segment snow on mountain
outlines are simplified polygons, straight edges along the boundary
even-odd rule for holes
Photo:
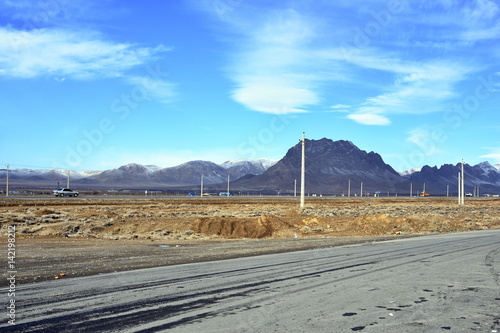
[[[190,185],[199,184],[202,175],[205,184],[213,184],[223,182],[227,180],[227,171],[219,165],[209,161],[196,160],[194,161],[190,161],[177,166],[165,168],[154,172],[154,178],[156,182],[160,182],[178,185]]]
[[[96,175],[101,173],[103,171],[80,171],[70,170],[70,178],[73,179],[80,179],[85,178]],[[65,177],[67,177],[68,173],[68,171],[63,169],[52,169],[59,173]]]
[[[482,173],[483,175],[487,175],[491,172],[498,172],[498,169],[490,164],[488,161],[484,161],[486,162],[482,162],[474,166],[474,167],[477,171]]]
[[[155,165],[144,165],[145,168],[152,172],[154,172],[162,169],[162,167]]]
[[[233,160],[227,161],[221,164],[220,165],[226,169],[237,165],[244,165],[249,163],[254,165],[261,166],[267,169],[278,162],[278,160],[266,159],[267,158],[262,158],[260,159],[243,159]]]
[[[411,169],[403,171],[404,172],[398,172],[401,176],[405,177],[409,176],[414,173],[416,172],[420,172],[421,170],[421,168],[411,168]]]
[[[500,172],[500,163],[498,163],[493,166],[495,168]]]
[[[277,163],[277,161],[268,159],[238,159],[240,160],[229,161],[223,162],[220,166],[226,169],[233,179],[237,179],[247,175],[259,175],[266,171],[268,168]]]
[[[55,168],[51,169],[34,169],[21,168],[17,169],[9,169],[9,177],[12,179],[19,179],[42,180],[58,180],[67,179],[68,175],[68,170]],[[81,179],[85,178],[101,173],[101,171],[80,171],[70,170],[69,173],[70,179]],[[5,169],[3,169],[0,173],[5,173]]]

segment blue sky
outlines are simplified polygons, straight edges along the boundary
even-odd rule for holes
[[[221,162],[243,158],[281,158],[300,138],[303,131],[309,139],[350,140],[361,149],[378,153],[398,171],[420,166],[459,162],[462,158],[471,165],[487,160],[494,164],[500,162],[500,5],[495,1],[484,0],[470,1],[436,0],[431,1],[379,0],[354,1],[288,0],[274,2],[259,0],[99,1],[62,0],[26,1],[0,0],[0,162],[15,168],[67,168],[77,170],[103,170],[130,163],[153,164],[166,167],[197,159]]]

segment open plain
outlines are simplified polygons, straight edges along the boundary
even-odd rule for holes
[[[299,209],[298,198],[259,197],[255,198],[236,197],[224,198],[70,198],[57,199],[45,197],[23,198],[10,197],[0,200],[1,239],[6,240],[9,227],[15,226],[15,239],[17,283],[25,283],[118,271],[265,254],[319,248],[428,234],[456,232],[500,228],[500,200],[487,198],[468,199],[463,207],[451,198],[307,198],[305,208]]]

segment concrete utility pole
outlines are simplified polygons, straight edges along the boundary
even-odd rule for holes
[[[412,194],[412,183],[410,183],[410,197],[414,196]]]
[[[297,179],[295,179],[294,182],[294,197],[296,197],[297,187]]]
[[[351,181],[349,178],[348,183],[348,197],[352,196],[351,195]]]
[[[229,198],[230,194],[230,174],[228,174],[227,190],[227,195]]]
[[[462,159],[461,166],[461,205],[464,205],[465,190],[464,183],[464,162]]]
[[[363,197],[363,182],[361,182],[360,195],[360,197]]]
[[[6,164],[6,196],[9,196],[9,169],[10,165],[8,164]]]
[[[461,205],[461,174],[462,173],[458,172],[458,178],[457,176],[458,182],[458,204]]]
[[[203,197],[203,185],[204,177],[205,176],[201,175],[201,187],[200,196]]]
[[[302,139],[302,149],[301,168],[301,191],[300,204],[300,208],[303,208],[305,203],[305,132],[303,132]]]
[[[67,185],[66,189],[67,187],[69,190],[70,186],[70,170],[67,170]]]

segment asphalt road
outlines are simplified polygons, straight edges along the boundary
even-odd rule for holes
[[[20,332],[209,332],[445,332],[500,332],[500,229],[465,233],[437,235],[375,243],[296,252],[106,274],[90,277],[63,279],[20,286],[16,291],[16,325],[10,328]],[[0,330],[9,326],[3,318]]]

